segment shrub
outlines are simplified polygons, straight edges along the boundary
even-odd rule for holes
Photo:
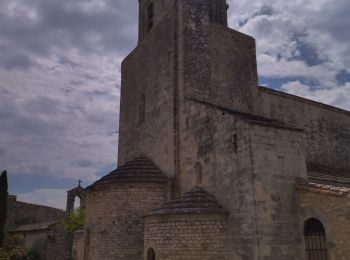
[[[67,217],[63,222],[63,226],[65,231],[68,232],[73,232],[83,227],[85,222],[85,213],[83,209],[79,208],[70,213]]]

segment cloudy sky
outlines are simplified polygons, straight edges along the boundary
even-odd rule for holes
[[[76,185],[76,180],[81,179],[86,186],[116,167],[118,132],[118,114],[120,94],[120,61],[136,46],[137,28],[137,0],[0,0],[0,170],[8,169],[10,192],[17,195],[21,200],[64,208],[66,191]],[[350,110],[350,37],[349,0],[230,0],[229,23],[231,27],[253,36],[257,40],[259,84]]]

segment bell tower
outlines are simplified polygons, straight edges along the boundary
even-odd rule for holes
[[[191,102],[200,102],[244,113],[254,112],[254,100],[257,94],[257,76],[255,50],[255,42],[253,38],[233,30],[227,27],[227,5],[226,0],[139,0],[139,37],[137,46],[125,59],[122,64],[122,73],[118,165],[122,165],[136,157],[147,157],[155,163],[169,179],[173,180],[173,189],[177,195],[188,189],[186,175],[187,167],[183,162],[191,159],[196,163],[197,159],[185,154],[188,149],[186,142],[190,129],[186,128],[191,108]]]
[[[152,29],[158,23],[162,20],[163,16],[172,8],[176,5],[177,0],[139,0],[139,41],[145,38],[145,37]],[[222,25],[227,26],[227,12],[228,6],[225,0],[207,0],[205,4],[209,7],[209,16],[210,20],[214,22]]]
[[[210,0],[209,3],[209,14],[210,20],[219,24],[221,24],[225,26],[227,26],[227,10],[229,6],[228,5],[226,2],[226,0]]]
[[[171,9],[174,5],[174,0],[139,0],[139,42],[143,40],[162,19]]]

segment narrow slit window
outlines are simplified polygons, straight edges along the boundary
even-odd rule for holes
[[[145,120],[145,96],[143,92],[140,96],[139,113],[139,122],[140,124],[144,122]]]
[[[196,165],[195,169],[196,171],[196,184],[198,185],[202,184],[203,179],[202,172],[202,166],[200,162],[197,162]]]
[[[324,227],[322,223],[318,220],[314,218],[310,218],[305,222],[304,227],[304,234],[305,244],[307,259],[310,260],[315,260],[313,259],[322,260],[327,260],[328,258],[328,254],[326,244],[326,235]]]
[[[232,137],[231,142],[232,140],[232,145],[234,153],[237,153],[238,151],[238,143],[237,134],[236,134],[232,135]]]
[[[153,2],[152,2],[148,5],[147,12],[147,32],[149,33],[153,27],[154,23],[154,9]]]

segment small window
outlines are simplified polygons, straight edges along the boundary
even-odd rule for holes
[[[196,184],[198,185],[202,184],[202,180],[203,182],[202,177],[203,179],[202,174],[202,166],[200,162],[197,162],[196,165]]]
[[[324,227],[322,223],[318,220],[314,218],[310,218],[305,222],[304,229],[304,234],[306,251],[307,259],[310,260],[327,260],[328,258],[328,254],[326,244],[326,235]]]
[[[234,153],[237,153],[238,151],[238,143],[237,134],[233,134],[235,135],[232,135],[231,139]]]
[[[147,252],[147,260],[156,260],[156,259],[155,250],[154,252],[153,248],[149,248]]]
[[[148,6],[147,11],[147,32],[149,33],[153,27],[154,10],[153,3],[152,1]]]
[[[144,122],[145,120],[145,95],[143,93],[140,95],[139,112],[139,122],[140,124]]]

